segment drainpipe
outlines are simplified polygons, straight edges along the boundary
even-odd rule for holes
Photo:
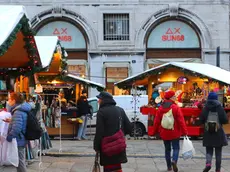
[[[216,50],[216,66],[219,67],[220,67],[220,46],[218,46]]]

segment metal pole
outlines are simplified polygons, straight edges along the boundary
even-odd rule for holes
[[[39,162],[39,171],[41,171],[42,167],[42,135],[40,138],[40,148],[39,155],[40,153]],[[38,97],[40,101],[39,100],[40,108],[40,113],[39,111],[40,115],[40,124],[42,128],[42,119],[43,121],[42,116],[42,108],[41,104],[42,98],[38,93],[37,95]]]
[[[136,139],[136,118],[137,104],[137,87],[138,86],[134,85],[134,97],[133,95],[134,99],[134,139]]]
[[[219,67],[220,67],[220,46],[218,46],[216,50],[216,66]]]

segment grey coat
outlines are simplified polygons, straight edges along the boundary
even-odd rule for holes
[[[208,100],[200,115],[200,121],[203,125],[204,124],[206,123],[209,112],[210,111],[214,112],[218,112],[219,121],[221,126],[220,127],[216,133],[211,133],[205,130],[204,131],[203,142],[203,146],[208,147],[220,147],[228,145],[228,143],[227,138],[222,126],[223,124],[227,124],[228,122],[227,116],[225,111],[220,102],[216,100]]]

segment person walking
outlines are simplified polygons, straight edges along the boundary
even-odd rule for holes
[[[162,104],[159,108],[155,117],[154,124],[153,135],[155,135],[158,131],[160,134],[160,136],[164,143],[165,149],[165,157],[168,171],[172,171],[176,172],[178,171],[177,162],[178,162],[180,146],[179,141],[181,136],[183,135],[187,135],[187,130],[183,115],[180,109],[175,102],[176,100],[175,92],[173,91],[167,91],[164,96],[165,99]],[[171,117],[173,120],[172,127],[164,127],[166,126],[161,124],[166,122],[162,121],[164,120],[164,115],[168,113],[169,116],[171,112]],[[171,147],[172,145],[173,153],[172,158],[171,155]]]
[[[22,94],[13,92],[8,95],[7,110],[7,111],[11,113],[12,117],[11,119],[7,119],[4,121],[9,122],[9,125],[8,134],[6,139],[8,142],[12,142],[12,138],[16,138],[18,146],[18,152],[19,160],[19,164],[17,168],[17,172],[25,172],[27,171],[26,167],[25,156],[25,149],[27,142],[27,141],[24,136],[24,133],[26,133],[27,115],[27,111],[28,113],[31,109],[31,105],[29,103],[25,102],[24,101],[23,96]]]
[[[223,146],[227,146],[228,144],[227,138],[222,126],[223,124],[227,124],[228,122],[227,116],[221,104],[218,100],[218,95],[214,92],[210,92],[208,96],[208,99],[200,115],[200,119],[201,123],[205,125],[204,128],[203,142],[203,146],[206,147],[206,165],[203,171],[204,172],[209,172],[207,171],[211,170],[213,153],[213,152],[215,148],[216,166],[216,172],[220,172],[221,168],[222,154],[222,148]]]
[[[104,167],[104,172],[122,172],[121,162],[122,163],[126,163],[127,161],[126,150],[125,148],[120,151],[110,155],[106,154],[104,148],[111,149],[111,152],[114,147],[118,149],[120,149],[123,144],[121,144],[117,143],[118,139],[114,139],[114,135],[120,135],[116,133],[120,133],[121,137],[116,136],[122,140],[122,138],[125,142],[124,134],[130,134],[132,129],[132,126],[124,110],[116,105],[116,103],[111,94],[107,92],[102,92],[97,96],[100,107],[97,115],[96,132],[94,140],[94,150],[98,153],[100,153],[100,165]],[[109,137],[113,137],[114,142],[112,142],[116,145],[113,147],[109,147],[107,146],[103,147],[104,140]],[[122,131],[122,134],[119,132]]]
[[[77,102],[78,113],[78,117],[80,117],[82,119],[83,123],[81,124],[79,124],[77,139],[77,140],[81,140],[81,139],[85,140],[87,139],[86,136],[86,132],[88,117],[90,113],[90,106],[87,99],[87,94],[86,90],[83,90],[81,95]]]

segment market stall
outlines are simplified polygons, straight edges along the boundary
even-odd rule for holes
[[[81,122],[77,116],[76,102],[81,93],[83,89],[88,89],[88,87],[93,87],[98,89],[99,91],[104,89],[105,87],[104,85],[97,83],[73,74],[67,72],[67,65],[66,61],[67,55],[63,47],[62,48],[59,41],[52,53],[53,53],[51,62],[46,71],[37,73],[35,77],[36,79],[37,89],[41,87],[41,94],[43,98],[43,118],[45,122],[46,128],[50,136],[55,137],[55,136],[64,137],[62,136],[71,137],[75,137],[77,133],[78,122]]]
[[[34,86],[34,74],[43,70],[49,65],[49,61],[52,57],[41,58],[43,52],[37,47],[39,46],[34,36],[33,30],[30,26],[29,20],[26,14],[25,7],[21,6],[9,5],[0,5],[0,22],[3,27],[0,27],[0,31],[1,35],[0,40],[0,98],[1,108],[5,106],[9,90],[10,91],[21,92],[27,99],[29,94],[29,93],[33,93],[32,89]],[[50,145],[48,136],[46,137],[47,132],[44,131],[42,136],[40,140],[31,141],[30,140],[26,146],[26,160],[32,160],[38,156],[38,150],[40,153],[45,149],[50,148],[46,145]],[[39,43],[44,45],[47,43],[47,39],[39,38]],[[39,118],[39,110],[36,116]],[[40,155],[40,165],[41,163],[41,153]],[[45,45],[48,47],[50,45]],[[56,39],[57,42],[57,36]]]
[[[34,38],[32,29],[31,28],[26,14],[25,7],[21,6],[16,6],[0,5],[0,24],[5,27],[0,27],[0,31],[1,35],[0,40],[0,81],[1,89],[0,87],[1,92],[6,92],[10,90],[18,91],[23,92],[29,92],[29,87],[30,79],[34,73],[42,69],[41,65],[41,61],[39,55]]]
[[[199,116],[209,92],[213,91],[217,92],[220,101],[224,106],[230,121],[230,112],[229,99],[230,91],[229,87],[230,83],[230,77],[229,79],[230,72],[209,64],[195,63],[171,62],[153,68],[145,71],[139,74],[132,76],[115,84],[120,88],[127,89],[136,86],[142,86],[146,88],[148,94],[149,100],[149,104],[145,106],[141,107],[141,113],[145,115],[149,115],[148,132],[150,136],[153,128],[154,115],[155,117],[157,110],[164,98],[164,92],[168,90],[175,90],[177,98],[177,102],[181,109],[184,116],[188,131],[189,136],[201,136],[203,133],[203,127],[199,125]],[[156,86],[162,83],[170,83],[172,85],[165,90]],[[226,124],[224,128],[227,134],[230,134],[230,124]]]

